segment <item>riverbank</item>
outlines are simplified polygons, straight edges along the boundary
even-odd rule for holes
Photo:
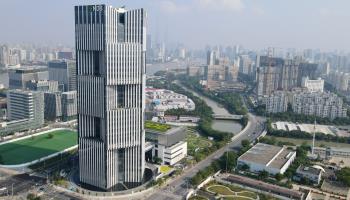
[[[235,134],[239,133],[242,129],[243,125],[233,120],[219,120],[213,119],[212,122],[211,127],[215,130],[226,132],[229,132]],[[202,95],[178,82],[175,83],[177,84],[194,95],[200,98],[204,101],[205,101],[207,105],[211,108],[214,114],[221,115],[230,115],[229,111],[220,104],[209,98]]]

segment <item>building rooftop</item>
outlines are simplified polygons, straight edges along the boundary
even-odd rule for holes
[[[239,157],[239,160],[243,160],[245,161],[257,163],[274,168],[278,168],[279,169],[283,167],[284,165],[290,158],[295,152],[284,147],[275,146],[262,143],[258,143],[250,149],[245,153]]]
[[[29,73],[33,73],[38,72],[47,71],[47,67],[45,66],[31,66],[29,67],[22,67],[18,69],[15,70],[15,73],[22,73],[20,74]]]
[[[321,173],[321,169],[316,168],[314,167],[310,167],[302,165],[300,165],[297,170],[297,172],[301,173],[305,173],[315,175],[319,175]]]

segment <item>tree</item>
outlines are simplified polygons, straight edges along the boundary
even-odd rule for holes
[[[219,162],[220,166],[221,169],[226,170],[226,166],[227,167],[227,171],[229,172],[233,170],[233,168],[235,168],[237,164],[237,160],[238,156],[235,152],[229,151],[230,152],[225,152],[223,156],[221,157]]]
[[[345,167],[343,168],[336,173],[337,180],[341,182],[347,186],[350,186],[350,169],[349,167]]]
[[[38,196],[32,193],[30,193],[27,195],[27,199],[30,200],[41,200],[41,197]]]
[[[51,139],[55,136],[51,133],[49,134],[48,134],[47,138],[50,139]]]
[[[259,174],[259,179],[264,180],[268,178],[269,177],[269,173],[267,171],[263,170],[264,171],[260,171]]]
[[[156,76],[164,76],[168,73],[166,71],[162,70],[158,71],[153,74]]]
[[[275,179],[278,181],[281,181],[282,180],[284,176],[281,174],[279,173],[275,175]]]
[[[158,157],[154,157],[153,159],[154,163],[159,164],[163,163],[162,162],[162,159]]]
[[[246,140],[242,140],[241,143],[242,147],[245,148],[250,146],[250,141],[245,139]]]

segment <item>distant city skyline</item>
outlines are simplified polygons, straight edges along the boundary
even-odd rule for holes
[[[72,7],[79,4],[105,4],[117,7],[124,5],[128,8],[144,7],[148,12],[149,18],[149,32],[155,40],[164,41],[168,44],[182,43],[189,48],[202,48],[206,45],[230,45],[239,44],[252,49],[261,49],[269,46],[283,48],[314,49],[319,48],[326,51],[337,50],[350,51],[350,41],[348,37],[350,33],[350,27],[346,25],[350,19],[350,14],[347,10],[350,6],[350,1],[344,0],[331,1],[323,0],[311,0],[307,1],[297,0],[276,1],[270,0],[259,1],[255,0],[149,0],[145,1],[129,0],[112,1],[108,0],[87,0],[83,1],[73,0],[48,1],[42,0],[32,1],[10,0],[0,1],[1,10],[0,15],[0,24],[1,28],[0,37],[0,43],[30,43],[74,45],[74,25],[70,19],[73,17],[74,11]]]

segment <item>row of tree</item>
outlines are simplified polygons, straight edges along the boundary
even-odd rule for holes
[[[336,173],[337,180],[350,187],[350,169],[349,167],[345,167],[343,168]]]
[[[191,178],[190,182],[194,187],[202,182],[207,178],[215,173],[220,170],[224,170],[225,171],[230,172],[234,171],[237,166],[237,161],[238,157],[247,151],[251,146],[250,147],[250,142],[247,140],[242,140],[241,145],[242,146],[239,152],[237,153],[232,151],[228,151],[223,154],[220,158],[214,161],[207,167],[202,170],[199,171],[196,175]]]

